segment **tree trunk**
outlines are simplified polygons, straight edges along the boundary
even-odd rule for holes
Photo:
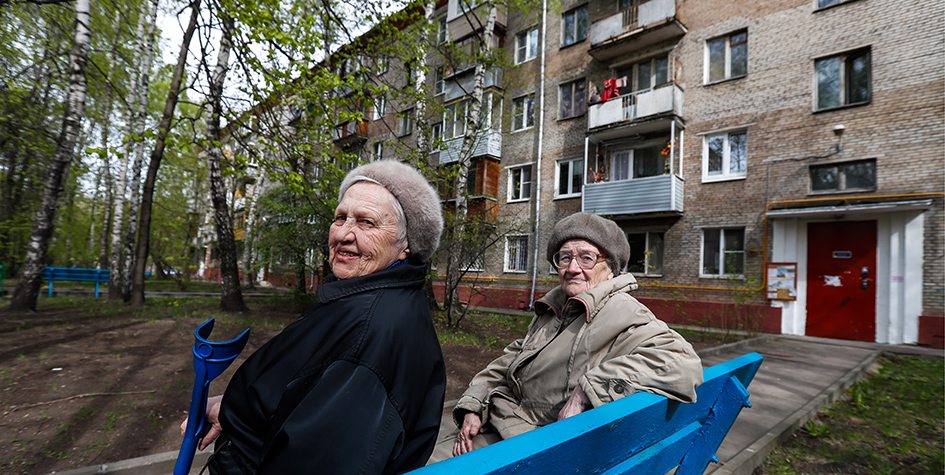
[[[102,172],[100,176],[104,181],[104,211],[102,219],[102,228],[99,240],[99,254],[95,265],[95,269],[101,269],[107,266],[108,246],[108,237],[110,229],[111,216],[113,209],[112,179],[110,165],[110,153],[109,142],[111,114],[113,103],[114,89],[112,85],[114,74],[116,50],[120,28],[121,12],[116,9],[113,28],[116,33],[108,57],[108,71],[106,84],[108,88],[102,124],[101,140]],[[95,239],[93,234],[89,239]],[[94,212],[92,221],[94,222]]]
[[[444,298],[448,321],[451,321],[452,311],[460,311],[459,284],[463,263],[463,242],[468,204],[467,179],[472,154],[479,134],[484,80],[486,71],[486,63],[490,60],[492,41],[497,15],[497,8],[494,0],[487,3],[489,12],[481,38],[481,45],[475,59],[474,86],[466,119],[465,133],[459,157],[456,175],[455,227],[454,232],[455,238],[451,244],[450,263],[448,267],[447,284],[448,293]]]
[[[74,149],[81,126],[87,92],[86,67],[91,45],[90,22],[90,0],[76,0],[75,7],[76,16],[75,33],[72,49],[69,56],[70,78],[70,88],[60,134],[45,183],[41,204],[35,216],[25,260],[21,270],[20,279],[14,291],[9,310],[35,310],[47,253],[62,192],[74,154]]]
[[[151,0],[151,9],[148,21],[146,38],[147,44],[144,50],[144,59],[140,72],[140,84],[136,101],[137,109],[135,116],[135,134],[138,140],[135,147],[135,157],[133,168],[132,179],[129,183],[130,196],[128,214],[128,228],[125,236],[123,253],[125,258],[122,268],[122,297],[125,302],[130,301],[132,286],[132,266],[134,265],[135,247],[138,228],[138,217],[140,205],[140,180],[145,144],[143,137],[145,130],[146,115],[148,103],[150,74],[153,55],[153,46],[158,4],[158,0]]]
[[[141,68],[140,64],[142,51],[145,39],[145,27],[148,16],[147,2],[142,2],[137,27],[133,61],[135,61],[129,80],[129,94],[134,94],[134,100],[129,102],[123,144],[122,160],[119,173],[117,188],[115,192],[110,261],[110,279],[108,289],[108,300],[116,300],[122,298],[122,232],[124,228],[124,213],[127,185],[128,165],[131,153],[131,136],[133,131],[136,107],[135,102],[139,96],[136,92]]]
[[[243,270],[242,281],[242,287],[246,289],[254,289],[254,280],[250,270],[252,262],[252,253],[251,236],[254,225],[256,210],[255,200],[259,198],[259,192],[262,188],[264,183],[264,177],[261,173],[254,185],[252,194],[247,193],[245,197],[247,218],[244,225],[243,236],[242,265]]]
[[[211,192],[217,235],[222,283],[221,309],[225,311],[248,311],[241,294],[236,248],[231,219],[226,198],[226,190],[222,174],[222,158],[220,121],[223,86],[228,69],[228,59],[231,48],[232,32],[234,20],[225,13],[221,12],[223,30],[215,69],[210,82],[208,104],[210,109],[207,122],[207,153]]]
[[[192,7],[192,14],[187,28],[184,33],[177,64],[173,73],[161,121],[158,126],[155,146],[151,153],[147,175],[142,189],[141,206],[139,220],[139,230],[136,248],[133,275],[133,281],[130,304],[134,308],[143,307],[145,303],[144,288],[145,265],[149,248],[150,228],[154,186],[166,143],[165,143],[177,103],[191,40],[195,32],[199,15],[200,0],[194,0]]]

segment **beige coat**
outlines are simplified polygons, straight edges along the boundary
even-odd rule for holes
[[[701,361],[689,343],[629,294],[638,285],[631,274],[622,274],[570,299],[559,286],[535,303],[536,314],[524,339],[517,340],[506,347],[503,354],[475,376],[453,411],[455,421],[460,425],[465,411],[480,413],[484,430],[495,430],[505,439],[556,421],[558,413],[579,383],[595,407],[640,391],[655,393],[683,402],[695,402],[695,388],[703,382]]]

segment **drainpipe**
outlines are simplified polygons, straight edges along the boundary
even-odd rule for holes
[[[542,1],[541,37],[542,41],[540,67],[539,110],[538,143],[535,187],[536,191],[533,195],[535,202],[535,215],[533,231],[535,243],[530,295],[527,309],[532,310],[535,297],[535,290],[537,278],[539,253],[539,231],[541,199],[540,197],[541,187],[544,120],[545,69],[546,47],[546,26],[547,0]]]

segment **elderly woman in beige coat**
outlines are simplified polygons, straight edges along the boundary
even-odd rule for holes
[[[561,284],[536,302],[534,318],[525,337],[510,344],[500,356],[474,377],[453,411],[454,422],[460,427],[439,442],[429,463],[467,452],[560,420],[640,391],[656,393],[681,402],[695,402],[697,385],[702,383],[702,363],[690,344],[629,294],[637,285],[633,275],[620,273],[629,260],[630,249],[625,234],[613,221],[589,213],[577,213],[558,222],[551,235],[546,256],[557,271]]]

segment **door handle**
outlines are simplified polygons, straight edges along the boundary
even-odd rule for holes
[[[869,288],[868,269],[868,267],[864,266],[863,268],[862,266],[861,279],[861,289],[866,290]]]

